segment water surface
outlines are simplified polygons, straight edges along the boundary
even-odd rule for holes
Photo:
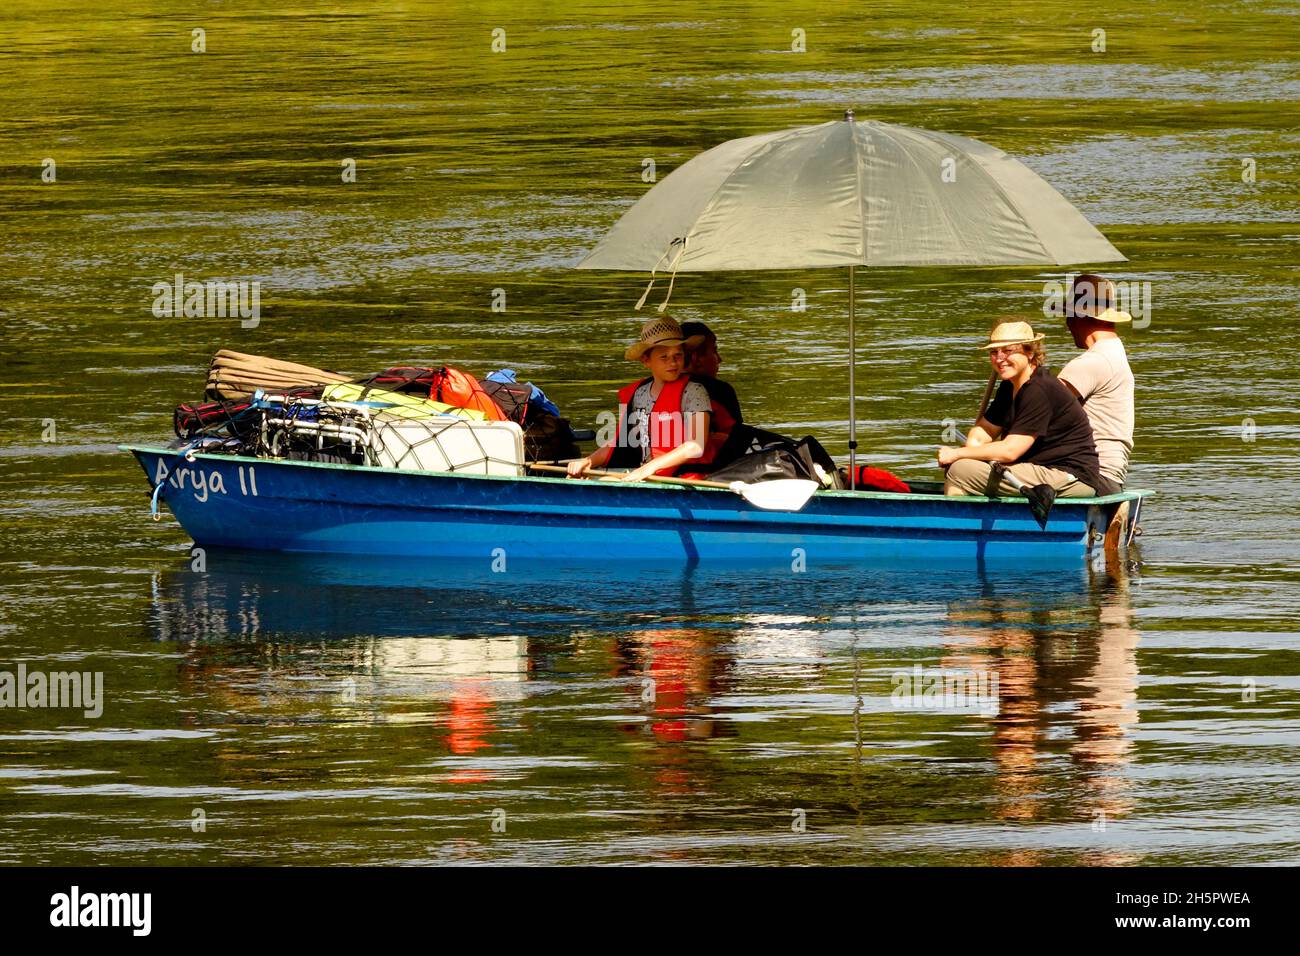
[[[952,5],[886,2],[863,9],[759,2],[666,8],[639,3],[322,6],[19,3],[0,24],[0,316],[1,666],[103,671],[107,703],[97,721],[73,711],[0,710],[0,861],[11,863],[228,863],[549,862],[1277,864],[1297,862],[1297,609],[1300,605],[1300,515],[1287,493],[1297,468],[1297,78],[1293,3]],[[197,397],[211,352],[226,346],[362,374],[396,362],[519,369],[579,423],[590,423],[637,370],[619,358],[641,323],[632,311],[642,279],[567,270],[644,190],[643,159],[663,175],[699,151],[734,136],[834,119],[848,106],[860,116],[974,135],[1020,157],[1074,201],[1130,259],[1108,274],[1152,283],[1152,321],[1126,336],[1140,391],[1133,485],[1157,489],[1131,562],[1066,571],[874,568],[642,571],[616,564],[501,577],[480,569],[212,554],[200,573],[175,522],[150,523],[141,472],[115,445],[167,436],[174,404]],[[1037,314],[1051,270],[928,270],[860,273],[860,433],[871,463],[928,480],[945,419],[969,417],[983,386],[977,340],[998,313]],[[845,275],[828,272],[679,276],[670,312],[711,323],[749,419],[845,449]],[[262,323],[153,317],[150,286],[174,276],[262,281]],[[903,710],[890,697],[897,677],[916,667],[997,675],[994,713]],[[1061,328],[1048,328],[1049,361],[1058,366],[1074,352]],[[206,53],[190,52],[193,28],[206,29]],[[1107,52],[1091,52],[1093,29],[1107,30]],[[807,53],[789,51],[794,28],[806,32]],[[341,182],[342,160],[356,160],[356,183]]]

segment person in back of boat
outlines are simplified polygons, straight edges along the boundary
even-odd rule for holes
[[[716,336],[704,322],[685,322],[681,327],[685,340],[687,359],[686,370],[692,381],[701,384],[708,393],[711,405],[710,432],[705,456],[710,462],[694,469],[694,473],[702,475],[733,461],[743,455],[747,445],[746,430],[742,428],[743,417],[735,389],[728,383],[717,378],[721,361]]]
[[[790,455],[803,459],[810,477],[836,487],[842,484],[836,476],[837,466],[831,457],[813,436],[806,436],[799,441],[745,423],[735,389],[728,383],[717,378],[721,362],[716,336],[704,322],[687,322],[682,324],[688,357],[687,371],[692,381],[702,384],[709,394],[711,403],[710,435],[704,459],[708,464],[694,464],[689,471],[679,470],[680,477],[711,477],[714,472],[735,464],[750,455],[761,456],[779,445]],[[762,456],[751,461],[755,473],[771,473]],[[748,475],[737,476],[733,471],[725,477],[748,481]]]
[[[687,342],[678,323],[667,316],[645,323],[639,340],[625,351],[625,359],[641,362],[652,374],[622,388],[619,393],[620,410],[618,431],[613,440],[586,457],[568,464],[569,477],[581,477],[594,467],[632,467],[622,480],[639,481],[653,475],[671,475],[684,466],[685,472],[710,463],[705,456],[710,429],[711,403],[707,390],[686,373],[685,345],[699,345],[699,341]]]
[[[1133,446],[1134,421],[1134,380],[1123,343],[1116,331],[1117,325],[1132,322],[1132,315],[1116,308],[1115,286],[1110,281],[1094,274],[1083,274],[1075,278],[1065,304],[1066,323],[1076,346],[1087,350],[1066,364],[1057,377],[1076,395],[1083,406],[1093,432],[1102,474],[1120,488],[1124,485]]]
[[[1117,490],[1101,475],[1091,427],[1075,395],[1046,368],[1042,333],[1035,334],[1029,323],[1010,317],[995,325],[986,348],[995,374],[1002,380],[993,401],[970,432],[964,448],[940,447],[937,457],[939,465],[946,469],[944,495],[1015,496],[1016,488],[994,470],[994,463],[1003,465],[1026,485],[1049,484],[1061,497],[1089,497]]]

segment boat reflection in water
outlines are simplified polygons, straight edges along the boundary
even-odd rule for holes
[[[910,819],[905,853],[928,853],[939,863],[964,849],[1012,864],[1061,860],[1059,842],[1032,836],[1034,826],[1068,823],[1094,835],[1128,814],[1138,675],[1127,570],[1085,568],[1075,575],[839,567],[781,574],[701,567],[565,566],[501,573],[431,562],[209,551],[201,573],[187,563],[154,576],[148,614],[155,638],[179,646],[184,685],[201,702],[198,722],[328,727],[309,746],[334,748],[334,766],[369,761],[367,738],[398,751],[404,783],[438,787],[521,781],[542,767],[577,793],[620,794],[582,812],[605,820],[626,812],[650,841],[677,833],[681,813],[653,810],[689,804],[718,827],[734,806],[771,802],[862,824]],[[974,708],[900,708],[893,693],[899,678],[917,668],[988,675],[992,699]],[[1131,862],[1085,835],[1076,851],[1100,862]],[[972,813],[1023,834],[1020,844],[980,827],[967,827]],[[872,846],[877,855],[905,851],[887,834]],[[697,847],[660,852],[665,859],[691,859]],[[750,810],[765,828],[777,809]],[[953,765],[976,769],[954,777]]]

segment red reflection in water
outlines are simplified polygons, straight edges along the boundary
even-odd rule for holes
[[[465,682],[458,685],[451,699],[447,723],[450,731],[447,738],[448,749],[455,755],[472,755],[491,746],[487,736],[497,729],[492,717],[492,699],[479,682]],[[448,779],[455,783],[470,783],[488,781],[494,776],[490,771],[468,767],[456,771]]]
[[[699,652],[694,639],[663,635],[649,641],[649,674],[655,682],[653,712],[658,718],[675,717],[679,719],[658,719],[651,723],[651,731],[661,739],[678,741],[687,739],[688,733],[687,722],[679,718],[687,714],[688,676],[694,658],[697,667],[703,656]]]
[[[668,796],[699,793],[699,754],[687,745],[692,741],[733,733],[729,727],[713,719],[712,697],[724,686],[728,660],[718,653],[717,643],[709,633],[698,629],[657,629],[637,632],[620,641],[617,649],[620,659],[617,675],[640,675],[644,680],[629,687],[629,692],[640,697],[638,709],[647,714],[646,722],[626,725],[624,729],[652,740],[655,746],[638,752],[652,771],[655,795]]]

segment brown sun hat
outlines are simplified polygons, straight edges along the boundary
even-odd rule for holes
[[[1115,285],[1111,280],[1092,274],[1082,274],[1074,278],[1065,304],[1065,318],[1089,318],[1097,321],[1115,324],[1132,322],[1131,314],[1116,308],[1117,294]]]
[[[686,349],[696,348],[704,342],[706,336],[698,335],[686,338],[681,327],[672,317],[663,316],[649,321],[643,326],[639,340],[631,345],[625,352],[625,358],[630,361],[639,361],[645,353],[658,346],[683,345]]]
[[[705,322],[697,321],[689,321],[681,324],[682,333],[687,336],[686,342],[687,348],[693,349],[711,338],[716,340],[716,336]]]
[[[1029,322],[1012,320],[1001,322],[994,326],[990,333],[989,342],[978,347],[987,350],[1016,345],[1027,345],[1042,341],[1046,336],[1042,333],[1035,333]]]

